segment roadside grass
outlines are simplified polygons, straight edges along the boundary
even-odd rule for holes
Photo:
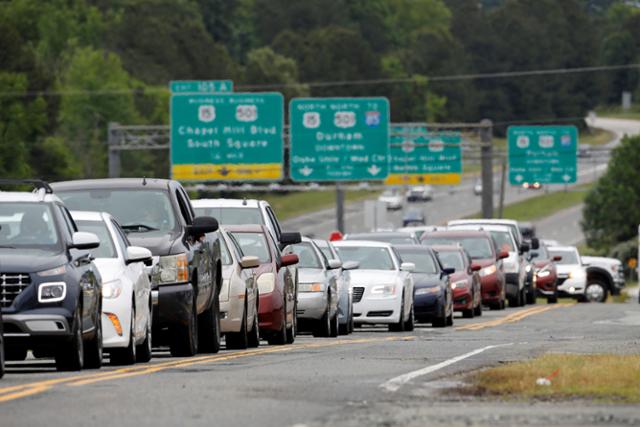
[[[603,145],[608,143],[612,141],[615,137],[614,133],[610,131],[598,128],[590,128],[590,131],[581,132],[579,140],[580,144],[587,144],[593,146]]]
[[[596,112],[599,117],[608,118],[626,119],[633,120],[640,120],[640,105],[635,103],[629,111],[623,111],[622,108],[617,106],[615,107],[607,106],[609,107],[603,107],[596,109]]]
[[[640,403],[640,354],[630,355],[601,354],[589,355],[566,354],[547,354],[528,361],[512,363],[502,366],[481,371],[471,375],[469,387],[462,390],[465,394],[484,395],[520,400],[533,398],[544,400],[569,399],[582,398],[605,402],[630,403]],[[537,378],[550,378],[551,386],[536,385]]]
[[[334,206],[336,197],[335,191],[316,191],[312,190],[305,192],[294,192],[286,194],[280,194],[262,193],[257,197],[268,201],[278,215],[278,220],[284,220],[309,212]],[[345,191],[345,201],[354,201],[377,197],[380,191],[361,190],[356,191]]]

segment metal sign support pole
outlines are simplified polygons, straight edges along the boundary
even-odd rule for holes
[[[484,218],[493,218],[493,167],[492,163],[493,149],[493,134],[492,121],[488,119],[483,119],[481,122],[481,141],[482,145],[481,150],[482,182],[482,214]]]
[[[336,227],[341,233],[345,233],[344,210],[344,190],[340,183],[336,183]]]

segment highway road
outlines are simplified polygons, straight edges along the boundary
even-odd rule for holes
[[[455,318],[454,328],[440,329],[420,325],[414,332],[390,333],[380,327],[360,330],[348,337],[316,339],[302,335],[293,346],[266,346],[246,351],[223,351],[215,355],[203,355],[190,359],[170,358],[165,351],[155,352],[151,363],[124,368],[107,367],[101,370],[62,374],[55,372],[52,362],[9,362],[8,373],[0,383],[0,419],[3,426],[51,425],[84,426],[88,425],[149,426],[202,425],[281,427],[332,426],[516,425],[524,422],[535,425],[590,425],[612,420],[617,424],[632,425],[640,423],[640,413],[634,405],[598,405],[581,401],[522,403],[459,395],[453,390],[465,380],[464,373],[484,367],[522,359],[548,352],[590,353],[595,352],[636,353],[639,345],[640,307],[637,303],[621,304],[538,305],[503,311],[488,311],[480,318],[468,319]]]

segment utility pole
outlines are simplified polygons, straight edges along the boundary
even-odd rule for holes
[[[120,150],[116,150],[117,139],[116,141],[115,128],[118,124],[111,121],[108,126],[108,139],[107,143],[108,147],[108,173],[110,178],[120,178],[121,164]]]
[[[336,226],[339,231],[344,234],[345,233],[344,212],[344,191],[342,188],[340,183],[336,183]]]
[[[507,161],[507,157],[502,157],[501,176],[500,193],[498,217],[503,219],[504,205],[505,196],[506,188],[506,179]]]
[[[483,119],[481,122],[480,137],[481,135],[481,162],[482,170],[481,174],[482,180],[482,214],[484,218],[493,218],[493,167],[492,163],[493,149],[493,130],[492,121],[488,119]]]

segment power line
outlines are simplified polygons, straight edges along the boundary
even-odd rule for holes
[[[266,90],[304,86],[312,88],[350,86],[419,83],[425,79],[429,82],[440,82],[474,80],[484,80],[506,78],[575,74],[582,73],[612,71],[630,69],[640,69],[640,63],[621,65],[608,65],[585,67],[546,69],[514,71],[436,76],[418,76],[402,78],[391,78],[313,82],[307,82],[236,85],[237,89],[250,90]],[[142,89],[79,90],[54,90],[19,92],[14,91],[0,92],[0,98],[21,98],[42,96],[46,97],[61,96],[79,96],[86,95],[97,96],[126,95],[136,93],[142,94],[149,93],[168,93],[170,89],[159,87],[150,87]]]

